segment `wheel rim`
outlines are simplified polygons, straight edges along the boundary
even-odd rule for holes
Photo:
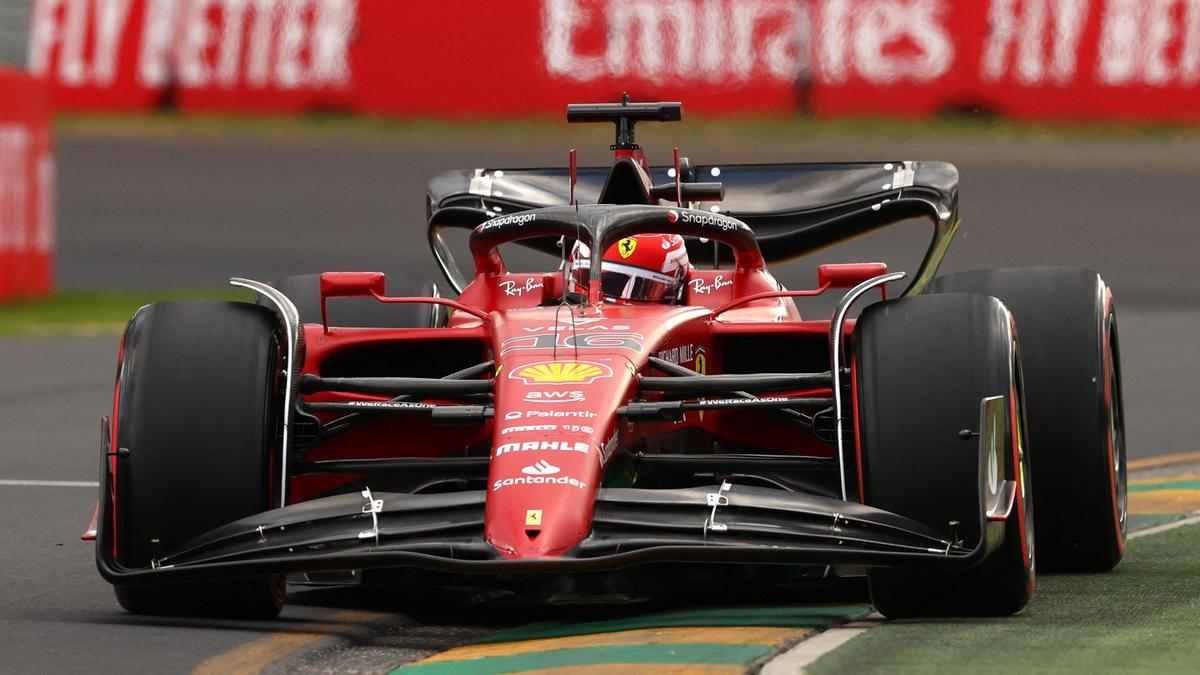
[[[1025,398],[1019,346],[1014,339],[1013,348],[1013,365],[1014,403],[1016,419],[1016,437],[1014,441],[1016,445],[1018,462],[1017,471],[1018,486],[1022,509],[1025,520],[1024,526],[1025,542],[1028,558],[1029,569],[1032,574],[1035,569],[1035,548],[1033,503],[1028,460],[1025,443],[1026,434],[1025,407]]]
[[[1029,552],[1029,566],[1031,573],[1035,568],[1035,554],[1034,525],[1032,491],[1027,488],[1030,478],[1023,446],[1020,451],[1020,486],[1022,502],[1024,507],[1026,544]]]
[[[1125,539],[1127,518],[1127,468],[1125,458],[1125,439],[1119,368],[1119,352],[1115,313],[1110,313],[1107,339],[1109,370],[1109,386],[1110,390],[1108,415],[1112,468],[1114,480],[1114,505],[1121,537]]]

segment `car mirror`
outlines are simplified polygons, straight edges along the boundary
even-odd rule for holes
[[[376,272],[327,272],[320,275],[320,289],[322,298],[335,297],[348,297],[376,295],[381,296],[386,295],[386,278],[384,273]]]
[[[888,268],[886,263],[877,262],[873,263],[827,264],[818,266],[818,285],[833,288],[852,288],[867,280],[887,273]]]

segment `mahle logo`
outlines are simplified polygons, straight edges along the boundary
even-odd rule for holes
[[[498,458],[506,454],[533,451],[553,451],[574,452],[588,455],[590,446],[586,443],[575,441],[528,441],[507,443],[497,446],[494,451],[494,456]]]
[[[590,384],[601,378],[611,377],[613,372],[607,365],[590,362],[562,361],[564,362],[542,362],[514,369],[508,376],[512,379],[518,379],[527,384]]]

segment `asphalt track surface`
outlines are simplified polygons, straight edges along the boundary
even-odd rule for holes
[[[448,167],[557,165],[562,155],[556,148],[534,150],[453,142],[355,144],[99,139],[75,137],[59,142],[59,277],[62,287],[160,288],[213,287],[232,275],[269,279],[285,273],[340,269],[383,269],[438,278],[423,239],[423,185],[430,172]],[[16,480],[93,481],[97,466],[98,418],[110,408],[117,338],[16,338],[0,341],[0,629],[0,672],[124,670],[130,672],[183,672],[249,642],[265,638],[270,646],[305,644],[313,632],[352,635],[374,616],[345,610],[345,601],[327,595],[295,593],[279,622],[143,619],[122,613],[93,567],[91,546],[78,541],[96,498],[90,487],[11,485]],[[1131,163],[1119,147],[1100,154],[1044,152],[1036,146],[988,154],[986,146],[933,153],[910,141],[904,154],[870,151],[870,143],[790,148],[759,142],[750,153],[754,161],[825,158],[949,158],[962,168],[963,230],[943,269],[1030,264],[1080,265],[1100,270],[1115,290],[1119,305],[1130,455],[1135,458],[1197,449],[1200,310],[1194,199],[1197,170],[1153,156],[1173,149],[1129,148],[1153,159]],[[407,614],[388,604],[391,656],[413,659],[531,617],[489,617],[470,611],[435,616]],[[900,249],[901,238],[884,235],[852,244],[845,257],[869,258]],[[779,274],[793,288],[812,284],[810,267]],[[698,160],[745,160],[746,155],[727,144]],[[821,262],[842,256],[830,251]]]

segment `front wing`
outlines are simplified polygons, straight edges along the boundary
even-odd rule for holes
[[[752,563],[960,568],[977,564],[1002,542],[1003,522],[989,522],[981,510],[983,538],[971,549],[945,538],[922,524],[892,513],[856,503],[769,488],[723,485],[710,487],[661,490],[617,488],[599,489],[591,535],[562,557],[506,559],[483,539],[485,491],[430,494],[371,493],[339,495],[275,509],[222,526],[193,540],[144,568],[127,569],[114,560],[110,519],[102,500],[96,560],[101,574],[112,583],[136,585],[271,574],[407,567],[463,574],[500,574],[598,571],[658,562]]]

